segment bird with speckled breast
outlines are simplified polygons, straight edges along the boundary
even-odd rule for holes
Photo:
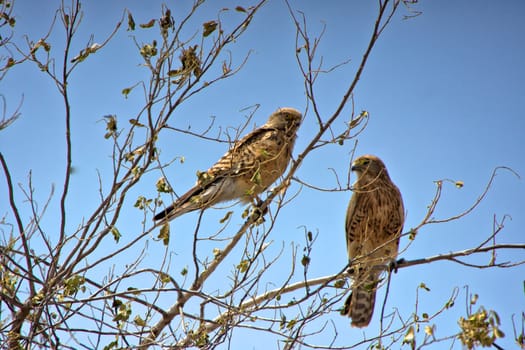
[[[341,314],[351,317],[353,327],[365,327],[370,323],[374,309],[376,293],[382,266],[392,263],[397,256],[400,238],[404,223],[404,208],[401,193],[397,187],[392,181],[382,160],[372,155],[359,156],[352,164],[351,168],[357,175],[357,179],[353,186],[353,193],[348,206],[346,218],[346,237],[348,256],[352,266],[352,292],[345,302]]]
[[[154,216],[154,221],[171,220],[189,212],[206,209],[222,202],[239,199],[242,203],[247,203],[255,199],[282,175],[286,169],[291,158],[292,152],[297,135],[297,131],[302,121],[302,114],[294,108],[280,108],[271,114],[267,122],[241,139],[208,170],[198,174],[197,184],[181,196],[172,204]]]

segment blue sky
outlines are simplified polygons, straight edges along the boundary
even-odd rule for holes
[[[523,243],[525,182],[525,92],[524,3],[520,1],[483,1],[424,1],[413,7],[423,15],[405,21],[401,17],[409,13],[402,8],[382,35],[354,93],[355,111],[366,110],[371,114],[368,126],[358,138],[356,154],[372,153],[381,156],[402,193],[407,213],[406,230],[419,224],[436,190],[435,181],[443,178],[465,181],[461,190],[447,183],[434,217],[443,219],[467,209],[483,191],[495,166],[511,167],[522,179],[500,170],[487,196],[475,211],[459,221],[424,227],[402,256],[409,260],[474,247],[491,234],[494,220],[509,215],[498,243]],[[231,79],[220,82],[188,102],[173,115],[172,126],[203,131],[215,116],[214,130],[241,125],[250,106],[260,104],[253,121],[260,126],[276,108],[287,106],[304,110],[306,102],[302,78],[295,60],[295,30],[284,1],[271,1],[262,8],[243,37],[230,49],[237,64],[250,51],[250,57],[241,71]],[[111,173],[111,143],[104,139],[103,115],[116,114],[123,122],[137,114],[144,100],[141,91],[135,88],[125,100],[120,91],[147,77],[125,23],[108,47],[87,59],[73,75],[70,86],[73,112],[73,164],[75,168],[68,206],[71,230],[98,204],[98,170],[104,178]],[[14,182],[26,185],[31,170],[36,198],[43,204],[53,184],[60,190],[64,172],[64,133],[62,101],[53,83],[29,63],[10,71],[0,86],[0,93],[7,98],[7,110],[13,110],[23,96],[20,119],[0,134],[0,147],[11,167]],[[393,278],[387,309],[398,308],[405,318],[411,314],[417,287],[422,281],[432,290],[419,301],[431,313],[443,304],[456,286],[461,292],[456,307],[438,319],[437,337],[457,332],[456,318],[465,315],[465,285],[480,296],[478,304],[499,311],[506,338],[498,343],[505,348],[512,347],[512,314],[519,320],[525,304],[523,281],[525,267],[478,270],[445,261],[400,270]],[[356,69],[372,29],[375,1],[334,1],[330,2],[294,1],[292,7],[305,13],[312,36],[318,35],[325,25],[325,32],[318,49],[326,68],[350,59],[350,63],[318,78],[317,99],[321,113],[327,117],[335,110]],[[321,192],[303,188],[295,202],[284,209],[271,236],[277,251],[284,246],[282,266],[289,264],[290,246],[304,244],[303,226],[318,233],[310,269],[313,278],[337,272],[346,262],[343,223],[350,192]],[[182,193],[194,183],[196,170],[205,170],[226,151],[226,146],[167,131],[159,140],[162,160],[184,155],[184,164],[175,163],[166,170],[177,193]],[[85,15],[73,52],[83,48],[93,32],[95,42],[101,42],[128,7],[139,24],[158,17],[161,3],[134,0],[84,4]],[[318,187],[336,188],[332,168],[344,180],[350,162],[351,142],[343,146],[332,145],[314,153],[303,163],[296,176]],[[48,2],[16,2],[17,25],[14,40],[23,42],[26,32],[34,42],[48,29],[55,7]],[[185,250],[190,246],[197,215],[189,214],[172,222],[172,270],[177,271],[188,262]],[[134,208],[131,196],[118,224],[125,241],[140,233],[141,214]],[[325,319],[334,321],[340,333],[339,345],[362,336],[362,331],[349,328],[348,321],[332,311]],[[309,113],[301,127],[294,154],[301,153],[316,130],[313,114]],[[146,175],[132,195],[155,196],[155,183],[160,173]],[[195,28],[216,16],[218,7],[208,3],[195,17]],[[207,210],[203,230],[211,230],[226,210]],[[234,348],[265,349],[239,331]],[[44,222],[50,233],[56,221],[58,197],[56,193]],[[497,262],[524,260],[523,251],[500,251]],[[59,56],[64,34],[56,29],[51,36],[52,52]],[[155,263],[155,251],[165,249],[150,237],[148,259]],[[188,1],[169,4],[176,18],[188,8]],[[371,326],[363,331],[370,337],[378,329],[378,305]],[[221,278],[211,279],[208,291],[221,287]],[[491,256],[467,258],[469,262],[486,263]],[[240,5],[249,6],[249,2],[224,2],[220,7]],[[0,216],[8,214],[7,201],[1,200]],[[243,14],[225,15],[226,20],[231,22]],[[123,257],[111,263],[122,265],[129,262]],[[230,226],[232,232],[241,221],[240,217]],[[0,194],[5,199],[6,188],[2,183]],[[22,202],[23,194],[17,189],[16,198]],[[104,248],[110,251],[116,247],[109,242]],[[240,216],[242,206],[233,207]],[[28,220],[29,208],[22,206]],[[295,182],[290,191],[300,188]]]

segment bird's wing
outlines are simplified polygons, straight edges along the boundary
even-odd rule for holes
[[[347,211],[346,220],[346,240],[349,259],[354,258],[357,253],[359,242],[364,234],[367,226],[367,197],[365,193],[354,192],[350,200]]]
[[[156,215],[153,220],[159,220],[168,217],[171,219],[191,211],[206,207],[220,201],[220,193],[226,190],[234,190],[223,182],[227,178],[242,174],[254,168],[256,163],[260,160],[262,152],[264,154],[263,146],[269,146],[263,141],[270,137],[272,133],[277,132],[275,129],[262,126],[247,135],[241,139],[209,169],[205,172],[199,174],[197,184],[181,196],[171,205]],[[226,197],[237,197],[234,195],[226,195]]]
[[[272,128],[268,128],[263,126],[253,131],[241,139],[212,166],[207,172],[210,177],[214,180],[226,176],[235,176],[247,169],[252,169],[260,159],[264,149],[270,146],[268,142],[265,142],[276,130]]]
[[[389,191],[388,196],[389,196],[388,200],[391,206],[391,210],[389,212],[388,220],[384,228],[386,235],[392,238],[396,236],[400,236],[404,225],[404,208],[402,198],[400,192],[394,184],[391,184],[393,188]]]

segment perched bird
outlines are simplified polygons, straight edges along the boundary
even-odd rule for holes
[[[352,318],[352,327],[365,327],[370,323],[374,308],[376,292],[382,265],[389,264],[397,257],[400,237],[404,222],[404,208],[401,194],[399,190],[391,180],[384,164],[378,157],[371,155],[365,155],[357,158],[352,164],[351,170],[357,174],[357,179],[353,186],[353,194],[348,206],[346,220],[346,240],[349,259],[352,263],[353,277],[352,292],[345,302],[341,314]]]
[[[296,133],[303,117],[298,110],[291,108],[280,108],[271,115],[266,123],[241,139],[206,172],[199,173],[196,185],[161,212],[154,216],[154,220],[170,220],[189,212],[207,208],[221,202],[238,199],[246,203],[256,198],[283,174],[287,167],[291,156],[296,137]]]

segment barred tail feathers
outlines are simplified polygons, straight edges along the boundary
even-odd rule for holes
[[[154,216],[154,221],[165,220],[172,220],[182,215],[196,210],[205,209],[222,202],[227,201],[241,197],[244,193],[235,186],[235,180],[231,177],[221,177],[204,186],[197,184],[187,192],[176,200],[173,204],[168,207]]]
[[[377,279],[370,275],[366,280],[357,280],[352,283],[352,292],[346,300],[341,314],[349,317],[352,319],[351,326],[360,328],[368,326],[372,318],[375,304]]]

